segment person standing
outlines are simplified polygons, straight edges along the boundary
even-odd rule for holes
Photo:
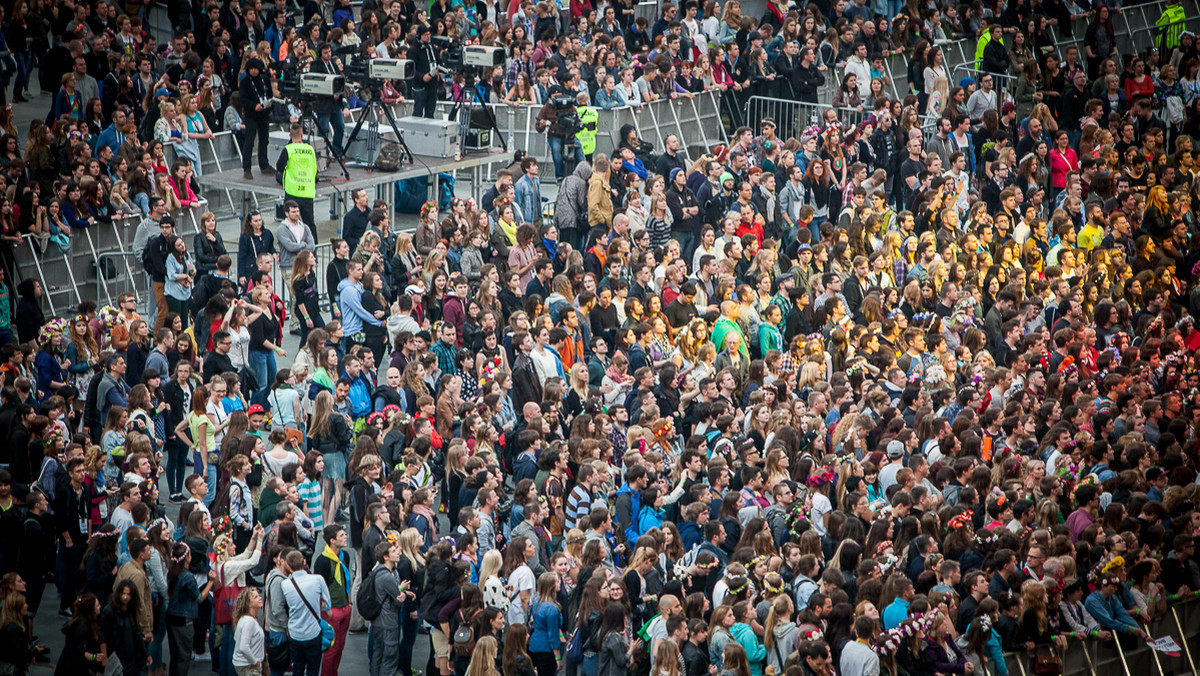
[[[234,645],[233,664],[237,676],[262,676],[262,669],[265,656],[265,634],[257,619],[258,614],[262,609],[264,604],[262,596],[257,589],[250,588],[242,590],[234,606]]]
[[[285,211],[288,221],[292,221],[291,204],[295,204],[299,210],[299,219],[311,230],[313,245],[315,249],[316,230],[313,212],[313,202],[316,190],[317,161],[315,149],[303,140],[303,127],[298,121],[290,126],[290,141],[284,148],[276,162],[276,173],[285,191]]]
[[[286,560],[288,568],[293,571],[282,587],[288,610],[287,632],[289,637],[293,676],[320,676],[322,653],[322,631],[319,612],[332,610],[330,592],[323,578],[305,570],[305,557],[301,552],[294,550],[288,553]]]
[[[345,644],[346,634],[349,628],[351,612],[350,597],[350,559],[345,549],[348,539],[346,529],[339,525],[333,524],[325,527],[323,534],[326,545],[324,550],[313,565],[314,572],[324,580],[328,590],[332,606],[325,616],[334,629],[335,640],[330,649],[324,652],[321,661],[321,671],[325,674],[334,674],[338,672]]]
[[[343,116],[343,97],[340,93],[332,97],[318,97],[313,103],[313,108],[316,118],[318,127],[327,135],[331,126],[333,131],[332,144],[332,154],[340,157],[344,151],[342,146],[345,128],[345,124]],[[318,58],[312,61],[309,67],[309,72],[313,73],[336,74],[342,73],[343,67],[341,60],[332,56],[333,46],[327,42],[318,45],[317,50]]]
[[[417,28],[418,34],[418,42],[414,48],[415,72],[415,77],[412,82],[413,98],[413,116],[433,118],[436,106],[439,82],[437,54],[431,42],[431,28],[429,23],[424,23]]]
[[[377,565],[365,575],[374,575],[374,588],[381,605],[380,615],[370,625],[371,642],[370,659],[370,676],[390,675],[395,673],[401,661],[399,615],[405,607],[406,592],[400,588],[396,570],[396,566],[402,555],[401,545],[385,540],[375,545],[372,551]]]
[[[80,567],[91,531],[90,511],[93,500],[92,484],[84,482],[88,473],[83,460],[77,458],[67,462],[67,473],[70,483],[57,491],[54,507],[55,530],[59,537],[60,553],[64,564],[65,580],[60,599],[59,616],[70,617],[72,608],[83,583]]]
[[[316,245],[315,236],[315,228],[309,223],[309,227],[305,227],[303,208],[294,198],[288,198],[284,206],[285,218],[276,230],[276,239],[280,252],[279,265],[281,272],[289,270],[293,267],[294,261],[302,252],[307,251],[315,252]],[[309,199],[309,215],[311,218],[311,199]]]
[[[264,175],[273,175],[275,170],[270,167],[267,156],[268,144],[269,109],[271,98],[271,86],[264,74],[265,67],[261,59],[253,58],[247,64],[245,76],[239,86],[239,96],[244,112],[245,135],[242,150],[244,179],[253,179],[251,168],[256,138],[260,171]]]

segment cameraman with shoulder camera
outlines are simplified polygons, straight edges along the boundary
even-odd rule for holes
[[[556,180],[561,182],[565,175],[563,147],[569,142],[574,146],[574,154],[577,162],[586,161],[583,151],[576,142],[576,136],[580,119],[576,109],[575,93],[578,89],[579,75],[577,70],[571,69],[562,82],[551,87],[549,100],[544,104],[537,118],[537,131],[546,133],[554,164]]]
[[[342,146],[345,127],[343,115],[343,97],[340,93],[332,97],[317,97],[313,100],[312,107],[318,125],[322,131],[328,135],[331,124],[333,129],[332,148],[332,155],[340,156],[343,150]],[[333,57],[333,49],[331,43],[322,43],[317,50],[318,58],[309,65],[309,72],[313,73],[336,74],[342,73],[344,68],[341,60]]]
[[[439,83],[437,53],[431,42],[431,29],[427,23],[418,28],[418,41],[413,50],[413,59],[415,63],[415,77],[411,85],[413,93],[413,115],[429,118],[434,118]]]

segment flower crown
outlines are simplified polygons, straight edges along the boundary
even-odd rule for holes
[[[950,518],[946,526],[950,530],[958,530],[969,527],[971,525],[974,514],[973,510],[968,510]]]
[[[438,202],[434,201],[426,201],[422,206],[420,210],[420,215],[423,219],[430,211],[437,212],[439,208]]]
[[[733,595],[737,595],[746,589],[749,583],[748,578],[742,577],[736,577],[731,580],[727,578],[726,582],[728,589],[728,594]],[[733,585],[732,580],[737,580],[739,579],[742,581],[736,586]]]
[[[911,621],[904,622],[898,626],[881,634],[875,640],[872,646],[876,653],[882,656],[891,654],[897,651],[902,643],[922,632],[930,632],[939,612],[935,609],[918,616],[910,616]]]
[[[105,306],[98,311],[97,318],[107,330],[111,330],[117,323],[120,317],[120,311],[116,308],[112,306]]]
[[[988,530],[984,530],[977,533],[974,539],[977,544],[982,545],[990,545],[998,542],[998,536],[993,532]]]
[[[69,327],[66,319],[62,318],[53,318],[46,322],[39,331],[38,338],[39,345],[45,345],[49,343],[55,335],[62,335]]]
[[[807,485],[817,488],[833,482],[835,478],[833,469],[824,465],[819,472],[815,471],[809,475],[806,481]]]
[[[990,615],[984,614],[978,618],[981,629],[985,632],[991,631],[992,627],[992,621]]]
[[[769,575],[764,579],[763,584],[764,589],[767,593],[774,594],[780,594],[784,592],[786,586],[782,579],[777,573],[773,575]],[[770,582],[773,578],[778,579],[778,585],[774,585]]]

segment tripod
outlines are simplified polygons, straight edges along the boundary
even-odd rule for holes
[[[494,132],[505,152],[508,150],[507,142],[500,133],[494,113],[487,105],[481,102],[482,97],[477,80],[477,74],[473,68],[467,68],[464,73],[466,84],[460,91],[458,96],[448,114],[448,119],[452,121],[456,119],[460,120],[460,154],[465,154],[467,137],[470,127],[474,109],[478,108],[483,111],[488,122],[488,128]],[[473,96],[468,97],[465,93],[468,87],[474,92]]]
[[[300,98],[299,105],[301,111],[300,120],[300,124],[306,128],[315,128],[318,134],[325,144],[325,147],[331,156],[336,160],[342,171],[343,175],[343,179],[330,179],[333,180],[349,180],[349,173],[341,155],[336,152],[331,140],[325,131],[317,121],[312,109],[312,102],[310,99]],[[340,110],[336,114],[340,114]]]
[[[370,112],[377,108],[383,112],[396,136],[397,142],[410,163],[414,162],[413,154],[405,142],[396,120],[389,107],[382,102],[382,84],[372,84],[365,88],[368,94],[366,101],[367,105],[363,111],[346,141],[345,148],[349,148],[356,138],[365,121],[370,117]],[[373,166],[368,166],[367,171],[373,171]]]

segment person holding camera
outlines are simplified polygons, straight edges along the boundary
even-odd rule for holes
[[[413,93],[413,115],[433,119],[436,106],[438,85],[439,83],[437,53],[431,41],[431,30],[429,24],[423,24],[418,29],[419,40],[413,49],[413,59],[415,63],[415,77],[411,85]]]
[[[552,156],[557,181],[561,182],[566,174],[564,163],[564,146],[569,142],[574,148],[575,163],[586,161],[582,148],[578,145],[576,137],[580,121],[577,111],[575,93],[578,89],[579,75],[577,70],[572,69],[562,83],[551,88],[549,100],[543,105],[537,119],[537,131],[546,133]]]
[[[332,97],[317,97],[312,104],[318,127],[328,136],[330,125],[333,129],[332,144],[332,154],[339,157],[343,151],[342,143],[345,131],[345,126],[343,114],[343,96],[339,93]],[[341,60],[333,57],[333,46],[329,43],[322,43],[317,49],[318,57],[310,64],[309,73],[337,74],[343,73],[344,68]]]
[[[271,87],[265,73],[265,67],[261,59],[252,58],[247,65],[245,75],[239,86],[239,96],[244,110],[243,119],[245,126],[244,144],[242,150],[244,178],[252,180],[251,165],[256,138],[260,171],[264,175],[273,175],[274,171],[269,164],[268,155],[268,129],[270,113]]]

